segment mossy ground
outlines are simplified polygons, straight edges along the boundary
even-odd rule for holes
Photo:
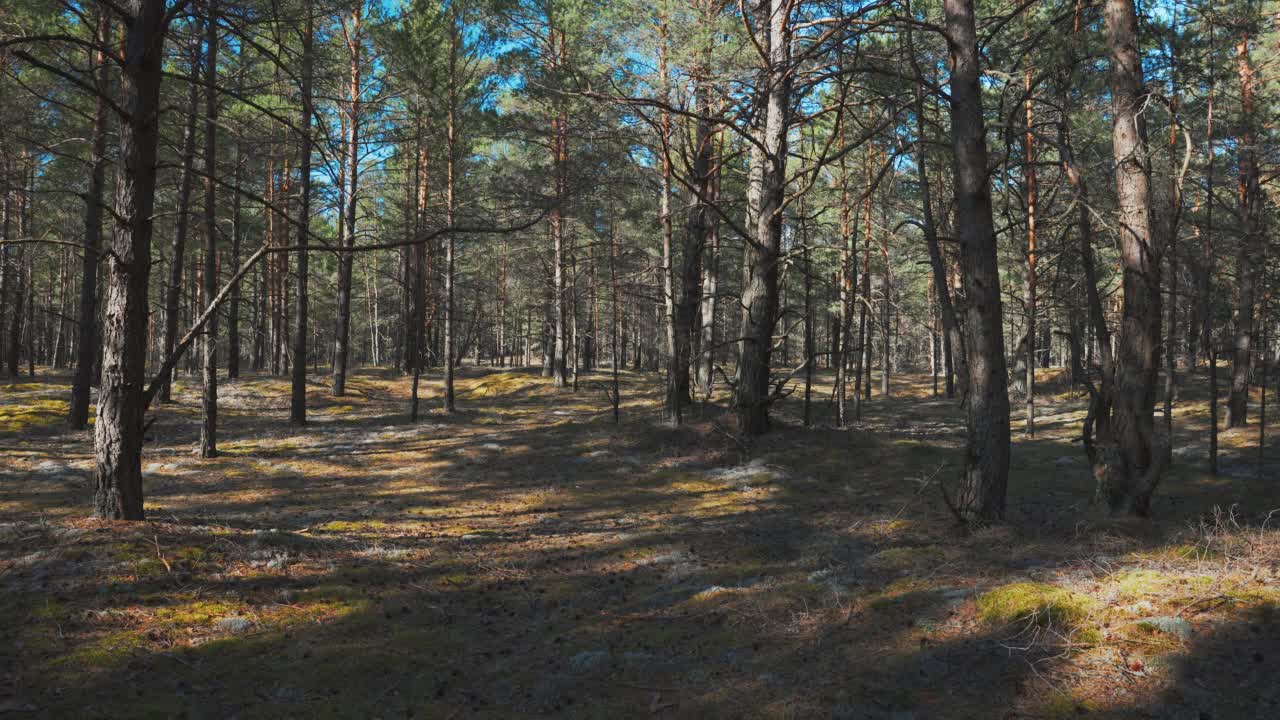
[[[1179,460],[1157,495],[1154,521],[1114,520],[1088,504],[1093,490],[1076,438],[1083,402],[1057,376],[1047,376],[1036,438],[1015,437],[1007,524],[967,534],[956,529],[937,492],[963,440],[961,413],[921,376],[897,376],[889,398],[873,397],[856,428],[831,428],[829,406],[818,404],[813,429],[799,427],[798,393],[777,408],[777,429],[746,451],[726,437],[723,394],[677,431],[660,426],[660,384],[653,374],[624,373],[622,425],[613,425],[599,376],[582,378],[582,392],[558,391],[534,370],[466,368],[458,380],[459,414],[436,413],[439,383],[424,382],[421,422],[407,423],[408,380],[386,370],[369,369],[352,376],[347,398],[330,398],[317,384],[307,428],[288,427],[288,382],[254,376],[224,386],[220,459],[194,460],[199,400],[191,383],[178,382],[177,404],[159,407],[146,453],[148,523],[128,524],[88,521],[91,438],[61,429],[68,379],[56,374],[0,389],[0,578],[0,707],[29,707],[46,717],[687,717],[886,717],[909,711],[917,718],[1280,716],[1280,592],[1277,588],[1277,534],[1266,514],[1280,505],[1280,484],[1254,473],[1251,433],[1223,433],[1225,479],[1206,476],[1199,459],[1206,415],[1198,377],[1187,378],[1177,409]],[[1194,628],[1190,639],[1148,631],[1141,621],[1154,616],[1182,618]]]

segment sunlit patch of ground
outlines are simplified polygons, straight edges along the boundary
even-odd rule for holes
[[[150,522],[130,524],[90,521],[91,437],[62,430],[68,379],[60,375],[0,388],[0,711],[55,717],[190,716],[231,717],[435,717],[849,717],[853,718],[1280,717],[1280,591],[1277,576],[1280,475],[1256,464],[1256,428],[1222,433],[1222,477],[1206,474],[1204,376],[1184,376],[1175,416],[1174,467],[1159,490],[1153,521],[1107,519],[1090,501],[1093,489],[1077,438],[1085,403],[1059,370],[1042,371],[1036,437],[1023,437],[1018,397],[1007,525],[965,534],[957,529],[938,495],[938,482],[951,482],[962,437],[962,414],[921,375],[896,375],[889,399],[875,393],[851,428],[832,428],[831,375],[818,373],[812,429],[801,428],[800,392],[777,407],[775,431],[747,448],[734,441],[723,390],[678,430],[660,425],[661,383],[653,373],[623,372],[622,423],[613,424],[603,374],[583,376],[576,395],[530,369],[465,368],[457,380],[459,414],[441,414],[438,376],[423,378],[420,422],[408,424],[409,380],[383,368],[357,372],[339,399],[318,379],[309,386],[310,424],[288,425],[288,380],[257,375],[224,385],[219,459],[197,460],[198,386],[180,377],[174,404],[158,407],[144,459]]]

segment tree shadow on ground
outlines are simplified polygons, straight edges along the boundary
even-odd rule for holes
[[[1272,498],[1261,484],[1205,485],[1193,474],[1171,478],[1159,522],[1099,520],[1084,463],[1057,465],[1053,459],[1080,452],[1053,430],[1016,446],[1008,526],[968,535],[957,532],[935,489],[962,440],[953,404],[902,397],[869,402],[861,429],[799,428],[794,398],[780,406],[775,432],[744,449],[723,434],[716,404],[680,430],[654,426],[657,391],[646,378],[628,377],[624,423],[614,426],[602,402],[526,384],[535,372],[499,370],[463,374],[465,415],[390,422],[404,403],[398,386],[371,393],[369,403],[299,430],[283,426],[283,409],[228,416],[224,459],[189,461],[169,438],[148,452],[150,503],[157,523],[101,526],[59,517],[0,536],[6,586],[1,691],[52,717],[180,716],[195,717],[811,717],[898,718],[1036,717],[1059,692],[1067,709],[1136,717],[1166,710],[1203,712],[1203,690],[1266,694],[1268,675],[1248,673],[1252,663],[1269,669],[1274,626],[1206,614],[1187,652],[1169,654],[1161,688],[1142,686],[1114,667],[1104,667],[1108,687],[1135,684],[1130,696],[1096,704],[1059,686],[1074,671],[1077,650],[978,619],[977,593],[1016,581],[1102,587],[1123,561],[1162,552],[1224,496]],[[33,475],[31,484],[0,487],[0,503],[25,510],[84,502],[86,491]],[[511,375],[513,390],[470,399],[476,381]],[[1266,708],[1242,698],[1211,717],[1253,717]],[[77,436],[38,453],[83,456],[85,439]],[[1236,647],[1256,647],[1263,660],[1231,652]],[[173,413],[175,428],[194,420]]]

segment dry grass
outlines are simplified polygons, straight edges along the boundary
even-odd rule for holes
[[[1050,372],[1045,379],[1037,438],[1015,440],[1007,525],[967,534],[955,528],[936,491],[962,441],[961,415],[920,376],[895,377],[892,397],[867,402],[861,426],[840,430],[825,425],[831,408],[816,406],[817,428],[801,429],[796,395],[777,408],[778,429],[745,453],[720,430],[730,424],[720,405],[694,410],[687,428],[659,427],[659,386],[652,374],[624,374],[624,422],[614,427],[598,377],[584,377],[580,394],[558,391],[534,371],[469,369],[459,378],[460,415],[427,414],[416,426],[406,423],[407,381],[384,370],[367,370],[352,378],[350,398],[331,399],[317,387],[308,428],[287,426],[287,382],[256,376],[226,386],[220,459],[192,459],[198,397],[180,383],[178,404],[160,408],[146,463],[149,522],[129,525],[88,521],[89,436],[63,432],[54,410],[1,436],[0,543],[0,711],[27,707],[47,717],[173,716],[186,712],[245,717],[350,717],[378,707],[384,716],[749,717],[1072,717],[1279,717],[1280,593],[1277,584],[1279,486],[1255,476],[1249,433],[1223,434],[1225,478],[1208,477],[1197,459],[1205,418],[1198,377],[1186,382],[1177,418],[1180,459],[1159,491],[1154,521],[1111,520],[1087,503],[1093,491],[1075,436],[1083,401]],[[40,416],[45,403],[65,401],[65,377],[0,389],[0,418]],[[427,382],[423,405],[435,408],[439,383]]]

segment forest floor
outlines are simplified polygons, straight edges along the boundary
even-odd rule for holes
[[[722,406],[708,406],[677,431],[658,424],[659,382],[653,374],[624,373],[622,423],[612,423],[602,375],[584,378],[579,393],[555,389],[534,371],[466,367],[458,384],[459,413],[406,422],[408,380],[385,370],[358,371],[341,399],[314,385],[307,428],[288,425],[288,380],[257,376],[222,385],[220,458],[197,460],[198,386],[181,379],[174,404],[160,407],[145,450],[148,523],[91,521],[91,437],[63,429],[69,378],[51,372],[0,389],[0,717],[486,717],[1003,718],[1130,717],[1212,719],[1280,717],[1280,515],[1280,445],[1260,473],[1255,463],[1257,427],[1223,433],[1222,475],[1206,475],[1204,378],[1191,375],[1176,406],[1175,465],[1158,491],[1152,520],[1110,519],[1090,502],[1093,486],[1077,436],[1084,400],[1049,381],[1040,400],[1037,436],[1026,440],[1017,419],[1006,525],[972,533],[959,530],[941,499],[937,483],[953,476],[964,420],[954,402],[931,397],[928,377],[899,376],[889,397],[866,402],[863,423],[844,431],[830,426],[829,377],[821,377],[813,429],[800,427],[798,392],[776,409],[777,428],[747,451],[729,438]],[[440,384],[429,382],[425,401],[434,408]]]

